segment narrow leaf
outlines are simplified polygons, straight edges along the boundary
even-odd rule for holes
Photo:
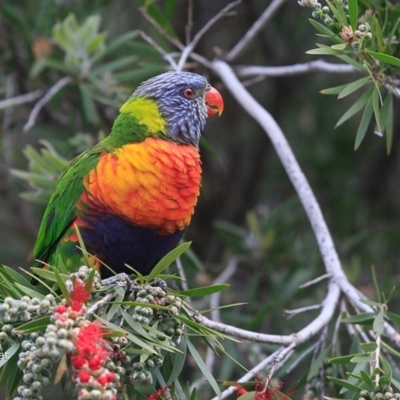
[[[354,149],[357,150],[362,142],[364,138],[372,117],[373,111],[372,103],[371,98],[365,107],[364,111],[356,136]]]
[[[191,242],[185,242],[175,248],[162,258],[156,265],[147,277],[149,281],[153,279],[159,275],[173,262],[188,249],[191,244]]]
[[[350,24],[354,31],[355,29],[356,31],[358,19],[358,0],[348,0]]]
[[[382,53],[380,53],[372,51],[367,51],[367,54],[369,54],[373,56],[375,58],[385,63],[393,65],[397,67],[400,67],[400,59],[393,56]]]
[[[332,382],[337,385],[343,388],[354,391],[354,392],[359,393],[361,390],[361,388],[348,382],[347,380],[341,379],[336,378],[331,376],[326,377]],[[342,393],[342,389],[341,392],[339,393]]]
[[[191,297],[198,297],[210,295],[221,291],[229,287],[229,284],[219,284],[217,285],[209,286],[191,289],[185,290],[181,292],[180,291],[180,295]]]
[[[365,85],[371,82],[371,78],[369,76],[357,80],[349,84],[339,93],[338,98],[340,99],[345,97],[351,94],[361,88]]]
[[[384,312],[381,310],[380,310],[374,320],[373,324],[373,328],[374,332],[378,335],[380,335],[383,333],[384,329]]]
[[[348,317],[342,319],[342,322],[347,323],[353,324],[357,324],[365,322],[372,322],[374,318],[374,314],[372,313],[361,313],[356,315]]]
[[[374,89],[371,89],[367,91],[362,95],[360,97],[342,116],[338,121],[335,126],[335,128],[336,128],[345,122],[362,109],[367,103],[371,96]]]
[[[348,86],[348,84],[343,84],[345,85],[342,85],[326,89],[321,90],[320,93],[323,94],[334,95],[338,94]]]
[[[375,342],[370,342],[368,343],[361,343],[359,344],[362,349],[367,352],[374,352],[377,348],[377,343]]]
[[[196,349],[193,345],[188,339],[187,342],[188,349],[196,363],[206,379],[207,379],[214,391],[216,395],[220,397],[221,393],[218,384],[207,366]]]

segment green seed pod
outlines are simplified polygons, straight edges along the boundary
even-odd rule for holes
[[[0,343],[5,343],[3,342],[7,341],[8,337],[7,333],[3,331],[1,331],[0,334]]]

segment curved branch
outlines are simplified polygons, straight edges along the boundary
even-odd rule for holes
[[[343,279],[347,280],[343,272],[335,246],[316,198],[281,129],[277,123],[273,118],[254,98],[245,88],[239,80],[231,67],[225,62],[217,60],[212,63],[213,69],[219,76],[227,88],[240,104],[247,112],[251,116],[259,123],[269,137],[296,191],[308,217],[315,235],[325,266],[327,272],[334,280]]]

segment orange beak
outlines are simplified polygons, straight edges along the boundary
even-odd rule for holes
[[[215,88],[211,86],[209,90],[206,92],[205,97],[206,104],[208,113],[209,118],[210,117],[218,113],[219,117],[222,114],[224,107],[223,99],[221,95]]]

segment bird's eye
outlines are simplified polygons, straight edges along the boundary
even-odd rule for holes
[[[187,88],[183,90],[183,96],[188,99],[190,99],[194,98],[195,94],[194,90],[190,88]]]

